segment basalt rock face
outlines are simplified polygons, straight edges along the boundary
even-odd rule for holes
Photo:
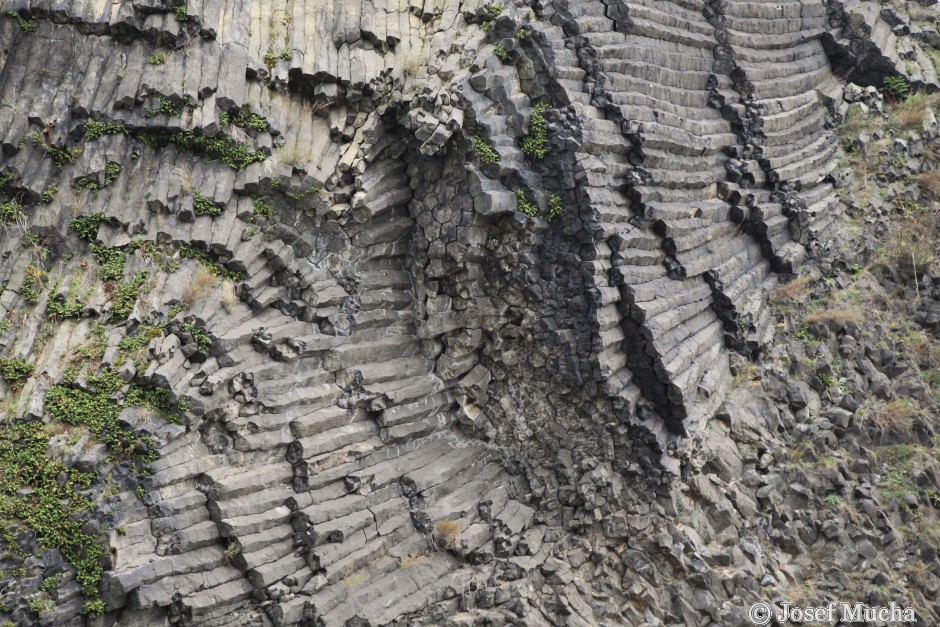
[[[345,625],[486,620],[532,624],[736,623],[765,576],[785,580],[786,560],[761,554],[759,531],[739,531],[758,505],[743,489],[718,494],[689,440],[729,397],[732,359],[754,358],[774,333],[766,304],[779,276],[829,248],[840,213],[837,128],[844,76],[864,85],[903,75],[916,85],[937,85],[936,72],[902,17],[851,3],[623,0],[519,4],[235,1],[68,3],[4,0],[0,34],[0,160],[6,219],[0,263],[3,355],[33,363],[33,375],[7,389],[6,420],[58,424],[48,408],[50,389],[100,390],[95,372],[116,372],[125,384],[108,397],[151,458],[135,462],[109,451],[101,432],[68,432],[49,446],[48,455],[92,475],[83,530],[105,548],[97,597],[82,589],[73,564],[38,531],[14,525],[21,555],[4,568],[3,615],[19,625]],[[721,413],[737,440],[754,444],[775,430],[773,403],[738,391]],[[706,469],[727,481],[742,471],[714,440]],[[660,518],[685,516],[696,525],[692,541],[656,528]],[[163,391],[162,416],[136,408],[136,389]],[[51,609],[26,606],[51,576],[59,577]],[[730,532],[743,548],[704,550]],[[728,586],[716,574],[732,564],[742,575]],[[672,489],[686,479],[694,499]]]

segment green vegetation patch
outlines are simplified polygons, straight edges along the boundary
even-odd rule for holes
[[[88,177],[82,177],[76,182],[76,187],[81,188],[89,188],[96,195],[100,190],[111,186],[123,169],[121,165],[115,162],[108,162],[105,166],[105,177],[103,183],[99,186],[96,181]]]
[[[9,384],[14,386],[20,384],[35,370],[33,365],[21,359],[9,358],[0,359],[0,376]]]
[[[26,18],[16,11],[12,10],[4,11],[4,15],[11,17],[17,20],[17,22],[21,30],[26,33],[32,33],[36,31],[37,27],[36,23]]]
[[[230,279],[234,281],[240,281],[245,279],[245,274],[241,272],[233,271],[226,268],[210,254],[200,250],[189,244],[184,243],[179,245],[178,249],[181,257],[194,259],[199,262],[214,275]]]
[[[546,120],[542,114],[549,107],[543,103],[538,103],[533,109],[529,124],[528,135],[521,140],[521,149],[527,156],[538,159],[542,159],[548,152],[547,140],[548,141]]]
[[[58,192],[58,186],[55,182],[51,182],[45,189],[41,194],[41,202],[44,204],[51,204],[55,196]]]
[[[127,134],[126,126],[122,123],[114,122],[103,122],[92,120],[85,121],[84,132],[84,139],[90,141],[96,140],[106,135],[119,134]]]
[[[549,210],[547,218],[550,223],[559,216],[560,216],[564,209],[560,196],[549,191]]]
[[[524,189],[516,189],[514,192],[517,198],[517,203],[519,211],[530,217],[538,216],[538,207],[528,201]]]
[[[182,108],[174,103],[170,98],[160,97],[160,105],[158,108],[151,111],[145,116],[148,118],[152,118],[159,115],[176,116],[180,115],[182,111]]]
[[[264,117],[246,110],[233,114],[223,112],[220,116],[220,121],[224,124],[230,123],[241,128],[252,130],[259,132],[266,132],[269,128],[269,123]]]
[[[20,289],[20,295],[31,305],[35,305],[38,301],[45,283],[47,275],[45,271],[34,263],[31,263],[26,270],[24,281]]]
[[[910,85],[904,77],[898,76],[889,76],[884,79],[884,84],[883,91],[888,94],[896,98],[903,98],[909,94],[911,90]]]
[[[215,159],[237,170],[243,169],[252,163],[264,161],[267,155],[261,150],[251,151],[247,146],[229,138],[219,137],[210,138],[190,130],[172,134],[169,141],[180,149],[211,159]]]
[[[99,264],[99,276],[106,281],[112,281],[121,279],[123,277],[124,267],[126,260],[126,253],[122,250],[118,248],[109,248],[92,243],[90,245],[91,251],[96,260]]]
[[[5,224],[10,224],[19,220],[25,217],[22,207],[16,200],[11,200],[4,203],[0,203],[0,223]]]
[[[194,340],[201,350],[208,351],[211,346],[211,338],[207,335],[205,331],[189,323],[185,323],[182,328],[186,332],[190,333]]]
[[[55,319],[79,318],[84,310],[85,304],[80,300],[74,297],[66,297],[61,299],[54,298],[49,301],[47,311],[48,316]]]
[[[491,146],[478,136],[474,138],[474,149],[477,156],[482,164],[490,164],[500,161],[500,156]]]
[[[321,190],[319,187],[313,186],[309,188],[300,192],[296,193],[287,192],[286,195],[290,198],[296,200],[300,200],[310,195],[319,193]]]
[[[56,166],[61,168],[68,164],[74,164],[76,158],[80,151],[79,147],[67,148],[60,148],[52,144],[46,142],[41,133],[37,131],[27,136],[27,138],[33,145],[41,148],[48,157],[52,158]]]
[[[281,53],[277,54],[270,49],[268,49],[263,58],[265,64],[270,71],[278,60],[291,60],[292,56],[290,51],[285,49]]]
[[[94,505],[83,492],[92,485],[95,475],[79,473],[46,456],[49,438],[59,430],[57,423],[87,429],[92,438],[109,446],[109,460],[148,463],[157,457],[149,437],[138,437],[118,420],[123,407],[141,406],[162,414],[169,409],[167,390],[146,390],[132,383],[127,383],[113,370],[106,368],[88,378],[85,390],[64,385],[53,385],[46,394],[46,408],[54,422],[47,426],[41,423],[17,421],[0,429],[0,518],[20,521],[35,532],[37,540],[42,547],[59,549],[67,561],[76,568],[78,581],[85,599],[84,613],[98,615],[105,609],[99,591],[105,548],[98,544],[94,535],[83,531],[84,513]],[[41,590],[52,595],[59,581],[53,577],[41,583]]]
[[[273,206],[260,199],[255,199],[253,202],[253,215],[264,217],[269,219],[273,218]]]
[[[44,548],[59,549],[67,561],[77,569],[76,577],[88,602],[99,599],[99,585],[102,573],[101,562],[106,550],[97,543],[93,535],[83,532],[80,514],[92,507],[90,500],[79,492],[91,484],[93,476],[65,468],[61,463],[50,459],[46,455],[47,444],[52,434],[43,423],[19,421],[0,429],[0,518],[19,520],[35,532],[38,543]],[[52,387],[50,394],[57,395]]]
[[[195,190],[193,195],[194,201],[194,211],[197,216],[216,216],[221,215],[223,208],[209,198],[205,196],[198,189]]]
[[[90,242],[94,240],[100,224],[107,221],[103,214],[99,212],[86,216],[78,216],[72,220],[69,227],[69,231],[77,233],[80,238]]]
[[[118,322],[126,319],[129,315],[137,301],[143,285],[149,276],[146,270],[135,274],[126,282],[120,285],[115,291],[114,299],[109,314],[108,322]]]

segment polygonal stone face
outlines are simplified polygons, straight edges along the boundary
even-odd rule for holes
[[[0,469],[23,482],[3,491],[13,530],[10,569],[19,597],[4,593],[0,616],[21,624],[75,624],[105,611],[107,625],[383,624],[413,616],[435,625],[462,611],[525,622],[530,613],[590,616],[591,594],[577,584],[588,566],[648,572],[640,554],[616,560],[577,534],[596,534],[622,546],[651,527],[651,505],[681,464],[678,437],[696,431],[727,397],[729,353],[754,356],[769,337],[768,290],[826,242],[837,209],[832,172],[838,150],[830,101],[842,87],[830,74],[869,61],[884,75],[897,56],[869,35],[884,20],[866,8],[853,17],[819,3],[591,1],[523,4],[298,2],[88,3],[50,11],[13,0],[0,21],[0,172],[2,365],[10,426],[0,428]],[[595,589],[650,606],[666,603],[651,586],[621,580]],[[665,531],[656,541],[677,573],[686,559]],[[732,423],[750,434],[765,428],[748,405]],[[742,466],[728,445],[729,460],[715,471],[730,481]],[[794,387],[790,403],[808,405],[814,394]],[[741,516],[725,508],[715,518],[735,527]],[[742,515],[755,508],[743,491],[734,501]],[[873,107],[877,96],[859,89],[851,98]],[[618,615],[627,622],[646,620],[631,606]],[[936,323],[937,312],[924,305],[924,324]],[[697,492],[710,499],[716,489],[700,481]],[[937,81],[918,63],[919,81]]]

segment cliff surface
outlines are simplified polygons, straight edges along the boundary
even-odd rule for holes
[[[758,599],[907,600],[927,625],[938,622],[935,519],[940,472],[931,462],[940,378],[940,281],[925,259],[876,247],[875,241],[906,243],[891,216],[922,219],[911,237],[936,229],[937,151],[937,5],[787,0],[601,0],[517,3],[228,0],[83,2],[3,0],[0,28],[0,249],[2,378],[0,619],[23,625],[712,624],[747,624],[747,605]],[[839,302],[848,288],[865,294],[864,308],[887,317],[849,315]],[[892,333],[919,334],[921,351],[881,348]],[[883,488],[884,460],[896,460],[900,484]],[[898,540],[916,512],[920,538]],[[781,293],[780,279],[804,274]]]

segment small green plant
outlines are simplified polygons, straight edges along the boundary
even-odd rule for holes
[[[187,8],[186,4],[178,6],[174,8],[174,15],[177,22],[181,23],[185,23],[189,20],[189,16],[187,12]]]
[[[115,162],[108,162],[105,166],[105,179],[102,187],[108,187],[115,181],[118,175],[122,172],[123,168],[121,165]]]
[[[45,189],[41,194],[41,202],[44,204],[50,204],[53,200],[55,196],[58,192],[58,187],[56,183],[52,181]]]
[[[528,37],[528,31],[524,27],[520,27],[515,33],[516,40],[523,41]]]
[[[123,123],[111,122],[104,122],[89,120],[85,122],[84,131],[84,140],[91,141],[99,139],[104,135],[119,134],[126,134],[127,130]]]
[[[291,52],[285,49],[280,54],[276,54],[269,48],[263,58],[265,64],[270,71],[278,60],[291,60],[292,56]]]
[[[830,507],[837,507],[843,504],[844,500],[840,495],[833,493],[823,496],[822,500],[824,504]]]
[[[526,194],[523,189],[516,189],[514,192],[517,198],[517,203],[519,211],[531,217],[538,215],[538,208],[527,201]]]
[[[484,140],[477,136],[474,140],[474,149],[478,158],[482,164],[491,164],[500,161],[500,155],[488,144]]]
[[[241,170],[252,163],[264,161],[267,156],[262,150],[252,151],[246,146],[228,138],[220,137],[210,138],[188,130],[170,135],[170,142],[179,148],[210,159],[215,159],[237,170]]]
[[[269,122],[263,117],[257,114],[251,112],[246,109],[233,115],[223,112],[220,116],[220,121],[224,124],[230,123],[241,128],[244,128],[258,132],[266,132],[269,128]],[[278,57],[280,58],[291,58],[289,57]]]
[[[148,324],[139,326],[135,335],[129,335],[122,338],[117,346],[122,353],[137,363],[141,360],[143,351],[147,348],[152,340],[158,337],[162,337],[166,323],[153,325]]]
[[[78,216],[72,220],[69,227],[69,231],[77,233],[79,238],[91,242],[96,236],[100,224],[106,220],[103,214],[99,212],[86,216]]]
[[[547,140],[547,122],[542,114],[548,107],[543,103],[539,103],[533,107],[533,112],[531,116],[529,124],[528,135],[521,140],[521,148],[524,154],[537,159],[542,159],[548,153]]]
[[[287,192],[286,195],[290,198],[296,200],[300,200],[304,198],[313,194],[319,193],[322,190],[318,187],[312,186],[307,189],[300,192],[296,193]]]
[[[146,116],[148,118],[153,118],[159,115],[176,116],[180,115],[182,111],[181,107],[174,104],[172,100],[161,96],[160,101],[160,106],[156,109],[149,112]]]
[[[21,359],[8,358],[0,359],[0,375],[8,384],[16,386],[32,374],[35,366]]]
[[[125,526],[121,525],[116,527],[115,526],[115,530],[119,535],[123,536],[127,536],[127,531]]]
[[[224,556],[227,562],[231,563],[237,556],[241,554],[241,545],[237,540],[233,540],[226,548],[224,552]]]
[[[87,188],[91,190],[95,196],[103,189],[110,186],[115,181],[117,177],[123,169],[121,165],[115,162],[108,162],[105,166],[105,177],[103,183],[99,186],[95,180],[87,177],[82,177],[76,182],[76,187],[81,188]]]
[[[83,606],[82,614],[92,617],[97,617],[104,613],[105,607],[104,600],[97,598],[86,602]]]
[[[910,85],[904,77],[898,76],[889,76],[884,79],[884,84],[883,91],[888,94],[898,99],[903,98],[910,93]]]
[[[491,19],[494,19],[500,15],[503,11],[506,6],[502,3],[495,3],[487,6],[486,11]]]
[[[137,301],[142,287],[148,277],[146,270],[135,274],[126,282],[121,285],[117,288],[109,315],[109,322],[118,322],[126,319],[132,310]]]
[[[500,59],[505,62],[511,60],[508,52],[503,44],[497,44],[494,50],[494,54]]]
[[[161,65],[166,63],[166,56],[162,53],[155,53],[147,58],[145,61],[146,64],[155,65]]]
[[[253,215],[263,217],[269,219],[273,219],[273,206],[260,199],[255,199],[252,204],[253,208]]]
[[[41,148],[47,156],[51,157],[57,167],[61,168],[68,164],[74,164],[76,158],[80,151],[79,147],[69,148],[58,148],[58,147],[46,142],[41,133],[37,131],[29,135],[28,138],[33,145]]]
[[[178,248],[181,257],[193,259],[197,261],[210,271],[213,276],[222,276],[237,281],[244,280],[245,274],[241,272],[232,271],[228,269],[221,263],[217,261],[211,254],[202,251],[187,243],[181,243]]]
[[[96,260],[99,264],[99,275],[103,280],[108,281],[118,280],[123,277],[124,267],[126,259],[126,253],[122,250],[118,248],[110,248],[91,243],[90,245],[91,251]]]
[[[560,196],[549,191],[549,211],[547,217],[548,221],[550,222],[560,216],[564,208]]]
[[[190,333],[199,348],[204,351],[208,351],[211,346],[211,338],[206,334],[204,330],[200,329],[192,324],[187,323],[182,326],[183,330]]]
[[[5,203],[0,203],[0,223],[5,224],[9,224],[17,221],[25,216],[21,206],[18,202],[12,200]]]
[[[24,281],[20,289],[20,294],[26,301],[29,305],[35,305],[38,301],[44,285],[46,277],[46,272],[36,265],[32,263],[26,269]]]
[[[56,591],[58,584],[59,579],[57,575],[55,575],[45,578],[40,586],[40,590],[47,593],[51,595]]]
[[[216,216],[221,215],[223,208],[208,198],[202,195],[199,189],[195,190],[193,195],[194,201],[194,211],[197,216]]]
[[[36,613],[40,613],[50,611],[54,606],[53,602],[49,599],[41,596],[37,596],[32,598],[29,604],[29,609]]]
[[[47,315],[51,318],[59,320],[71,318],[79,318],[84,310],[84,303],[74,297],[68,298],[61,299],[55,298],[49,300],[47,311]]]
[[[20,29],[25,33],[31,33],[35,32],[37,28],[37,24],[24,17],[19,13],[13,10],[6,10],[4,14],[17,20]]]

